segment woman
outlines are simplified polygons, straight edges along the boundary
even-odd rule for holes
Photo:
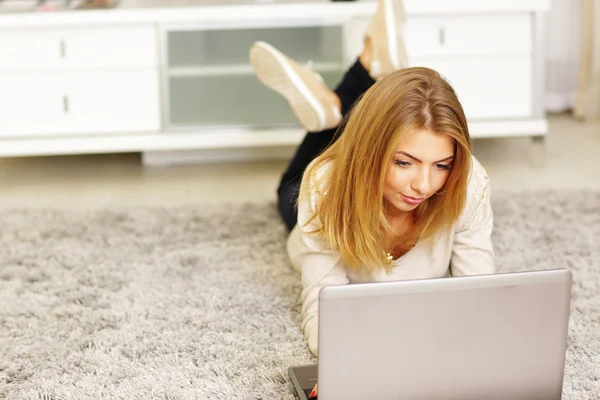
[[[250,60],[260,81],[286,98],[299,121],[308,132],[283,175],[277,191],[279,212],[290,232],[297,222],[296,203],[302,176],[309,163],[335,140],[343,130],[343,121],[356,101],[379,79],[407,65],[407,58],[402,35],[402,28],[405,21],[404,7],[400,0],[378,0],[377,10],[367,29],[362,53],[347,72],[335,90],[331,91],[318,74],[298,64],[267,43],[257,42],[250,49]]]
[[[376,37],[370,36],[365,43],[365,50],[334,92],[308,78],[306,69],[301,72],[313,98],[306,100],[303,109],[291,86],[294,76],[288,72],[300,67],[274,49],[258,43],[253,49],[253,63],[261,80],[285,96],[300,117],[306,110],[306,104],[318,102],[322,107],[320,121],[335,121],[336,111],[348,118],[342,128],[307,134],[280,185],[280,210],[291,231],[288,241],[288,251],[292,264],[302,275],[303,329],[311,351],[318,356],[318,296],[321,288],[332,285],[494,273],[491,235],[493,223],[488,176],[482,166],[471,156],[469,131],[463,110],[451,86],[436,72],[427,68],[404,68],[376,77],[371,76],[372,54],[386,54],[374,51]],[[277,53],[276,64],[289,63],[281,70],[259,60],[269,58],[260,52],[265,49]],[[299,181],[300,185],[297,207],[297,224],[292,220],[294,212],[293,191]]]

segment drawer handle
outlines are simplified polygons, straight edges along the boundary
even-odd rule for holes
[[[63,98],[63,109],[64,113],[69,113],[69,99],[67,95],[64,95]]]
[[[439,30],[439,43],[440,45],[444,45],[445,43],[445,28],[443,27],[442,26]]]
[[[60,53],[62,59],[66,58],[66,44],[64,40],[61,40],[60,43]]]

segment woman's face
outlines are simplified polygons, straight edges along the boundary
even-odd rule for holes
[[[397,148],[388,168],[384,190],[384,199],[391,214],[400,214],[414,210],[420,204],[440,190],[448,178],[454,156],[454,142],[450,137],[424,129],[414,133]]]

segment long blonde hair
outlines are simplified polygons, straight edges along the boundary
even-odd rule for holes
[[[462,107],[452,87],[435,71],[421,66],[397,71],[377,81],[363,96],[353,110],[339,139],[309,165],[304,174],[300,194],[300,202],[309,198],[309,183],[311,178],[324,163],[331,164],[323,192],[307,225],[317,217],[319,223],[316,233],[323,236],[331,248],[339,251],[345,264],[353,268],[364,268],[370,271],[383,267],[387,261],[384,246],[386,235],[394,232],[388,223],[383,194],[387,172],[397,146],[415,132],[424,129],[449,136],[455,142],[455,156],[449,176],[442,189],[445,194],[430,197],[415,210],[415,227],[403,239],[405,250],[410,249],[419,240],[432,237],[439,231],[457,220],[465,204],[468,178],[471,166],[470,137],[466,120]]]

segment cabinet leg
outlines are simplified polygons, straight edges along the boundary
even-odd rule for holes
[[[532,167],[541,168],[546,165],[546,139],[545,135],[536,135],[531,138],[530,155],[530,159]]]
[[[546,136],[544,135],[536,135],[531,137],[533,145],[538,144],[542,145],[545,144]]]

